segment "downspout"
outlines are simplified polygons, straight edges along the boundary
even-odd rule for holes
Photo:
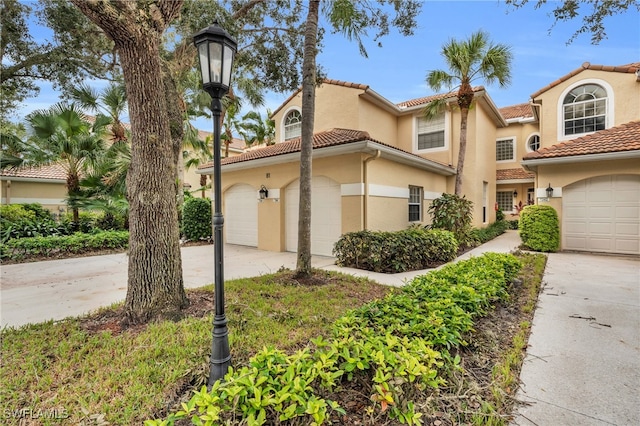
[[[368,166],[367,168],[369,162],[377,159],[381,157],[381,152],[378,148],[375,155],[370,156],[363,161],[363,173],[364,193],[362,209],[363,215],[362,222],[364,226],[364,230],[368,229],[368,199],[369,195],[368,176]]]
[[[540,148],[542,148],[542,117],[541,112],[542,108],[542,104],[534,102],[534,99],[530,99],[529,103],[534,110],[534,115],[536,115],[538,119],[538,130],[540,134]],[[537,168],[535,172],[534,185],[534,204],[536,205],[538,204],[537,189],[539,186],[539,174]]]

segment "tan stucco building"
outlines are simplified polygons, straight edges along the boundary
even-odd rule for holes
[[[503,210],[508,218],[516,218],[520,209],[528,204],[549,203],[557,210],[561,219],[563,249],[632,254],[640,254],[640,123],[640,86],[637,63],[616,67],[593,66],[587,63],[532,95],[530,102],[498,109],[482,86],[475,88],[475,107],[470,110],[463,187],[464,196],[474,203],[473,226],[483,226],[495,221],[496,208]],[[441,94],[394,104],[366,85],[326,79],[316,90],[312,195],[312,253],[330,256],[334,242],[344,233],[359,230],[400,230],[414,223],[425,224],[429,222],[427,210],[430,202],[444,192],[453,192],[459,136],[460,118],[453,94]],[[223,212],[225,216],[225,237],[227,242],[278,251],[295,251],[297,247],[301,110],[301,93],[298,89],[271,115],[276,124],[276,145],[255,150],[222,161]],[[449,105],[440,117],[425,121],[422,112],[425,106],[436,99],[445,99]],[[609,208],[601,208],[603,194],[608,194]],[[200,168],[199,173],[212,174],[212,165]],[[260,188],[268,190],[268,198],[260,200]],[[547,198],[547,188],[553,188],[552,198]]]

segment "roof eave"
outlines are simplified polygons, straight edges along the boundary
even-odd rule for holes
[[[384,145],[370,140],[363,140],[334,146],[314,148],[313,153],[313,158],[320,158],[359,152],[373,154],[380,150],[382,157],[393,161],[436,173],[447,176],[455,175],[455,169],[448,166],[425,159]],[[300,151],[263,158],[222,165],[221,172],[228,172],[299,161],[300,159]],[[214,167],[208,167],[196,170],[197,174],[213,174]]]
[[[640,150],[634,150],[630,151],[619,151],[615,152],[591,154],[567,156],[543,158],[527,159],[522,160],[521,165],[527,170],[532,171],[540,165],[562,164],[586,162],[618,160],[623,159],[640,158]]]

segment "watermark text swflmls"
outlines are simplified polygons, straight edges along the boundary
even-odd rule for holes
[[[70,416],[66,409],[42,409],[23,408],[14,410],[6,409],[2,412],[2,418],[7,419],[48,419],[55,420],[66,419]]]

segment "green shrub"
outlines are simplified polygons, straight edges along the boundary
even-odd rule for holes
[[[545,205],[526,206],[521,212],[519,222],[520,235],[524,246],[534,251],[549,252],[556,252],[559,248],[560,239],[559,230],[559,223],[557,213],[553,207]]]
[[[51,220],[53,217],[50,211],[44,208],[41,204],[37,203],[29,203],[27,204],[21,204],[24,206],[25,210],[34,212],[36,218],[43,220]]]
[[[473,242],[471,234],[472,227],[471,227],[473,203],[464,197],[460,197],[454,194],[445,194],[440,197],[432,201],[428,211],[432,218],[432,224],[427,226],[430,229],[443,229],[453,232],[456,239],[460,246],[471,246]]]
[[[73,216],[72,212],[68,212],[62,216],[61,223],[68,227],[72,232],[76,232],[89,233],[99,230],[97,223],[102,214],[97,212],[79,211],[79,220],[77,224],[74,224],[73,220]]]
[[[9,204],[7,205],[0,205],[0,219],[4,225],[4,223],[11,223],[24,220],[35,220],[36,214],[34,211],[26,209],[23,205],[17,204]]]
[[[503,221],[505,218],[505,216],[502,210],[498,209],[497,211],[496,209],[496,221]]]
[[[4,258],[15,260],[19,260],[33,256],[52,256],[65,253],[76,254],[87,253],[95,250],[110,249],[126,249],[128,246],[129,232],[125,231],[105,231],[92,234],[77,233],[72,235],[62,236],[54,236],[12,239],[2,245],[2,251],[0,255]]]
[[[484,228],[476,228],[472,230],[471,235],[474,241],[481,244],[491,240],[504,233],[509,226],[506,221],[497,221]]]
[[[212,234],[212,211],[210,198],[188,198],[184,200],[182,215],[182,234],[189,240],[197,240],[211,238]]]
[[[95,224],[96,228],[103,230],[125,230],[126,219],[124,215],[111,212],[105,212],[97,218]]]
[[[371,231],[367,230],[349,233],[342,235],[334,247],[333,252],[336,257],[338,265],[380,272],[395,273],[413,270],[425,269],[437,264],[452,260],[457,254],[458,244],[451,232],[440,230],[429,230],[412,228],[406,230],[394,232]]]
[[[440,371],[459,367],[460,358],[450,356],[449,351],[464,344],[463,335],[471,330],[475,319],[486,312],[496,301],[508,299],[507,286],[517,275],[522,265],[513,255],[490,253],[453,264],[414,279],[410,284],[380,300],[369,303],[344,315],[333,324],[331,338],[314,338],[315,351],[305,348],[290,356],[277,349],[265,348],[250,359],[249,365],[235,370],[231,368],[223,380],[214,383],[210,392],[204,387],[165,420],[148,420],[146,426],[172,425],[180,419],[191,419],[193,424],[218,424],[237,423],[253,425],[274,424],[323,424],[333,413],[344,414],[344,410],[334,401],[326,399],[326,395],[346,381],[356,381],[358,389],[365,395],[371,395],[371,415],[379,416],[379,423],[389,424],[387,417],[403,424],[422,424],[421,413],[416,412],[414,399],[424,398],[426,388],[437,388],[445,382]]]
[[[514,230],[518,230],[519,228],[519,220],[510,220],[505,222],[508,224],[508,229]]]

